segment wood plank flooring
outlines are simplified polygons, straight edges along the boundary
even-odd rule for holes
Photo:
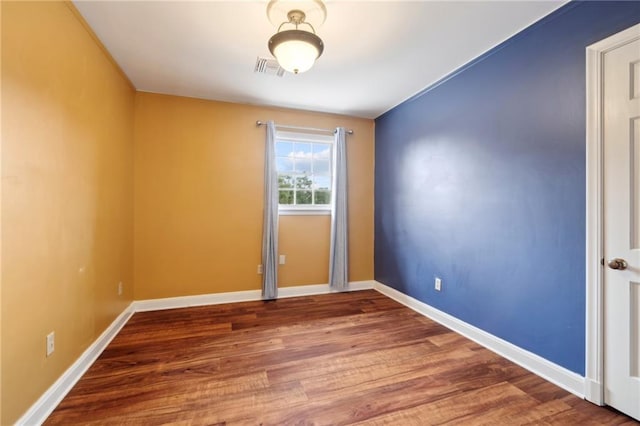
[[[104,424],[283,425],[405,425],[470,424],[474,425],[531,424],[629,425],[638,423],[615,411],[588,403],[374,291],[361,291],[317,296],[179,309],[135,314],[95,363],[51,415],[45,424]]]

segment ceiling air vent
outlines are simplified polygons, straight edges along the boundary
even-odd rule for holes
[[[265,58],[257,57],[257,59],[255,67],[254,72],[259,73],[270,75],[275,75],[279,77],[283,77],[285,70],[278,64],[277,60]]]

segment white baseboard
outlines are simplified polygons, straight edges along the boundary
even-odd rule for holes
[[[142,300],[134,302],[134,312],[139,312],[181,308],[187,307],[211,305],[261,300],[261,290],[249,290],[244,291],[220,293],[157,299]],[[278,298],[284,298],[305,296],[323,294],[334,292],[327,284],[317,284],[278,288]],[[376,282],[372,280],[368,281],[358,281],[350,282],[348,291],[356,291],[369,289],[373,289]]]
[[[189,296],[185,296],[156,299],[139,300],[133,302],[135,312],[142,312],[200,306],[261,300],[261,290],[248,290],[235,292],[217,293]]]
[[[130,304],[59,378],[30,408],[15,424],[24,426],[41,425],[99,356],[127,322],[134,312]]]
[[[567,369],[480,329],[409,296],[376,281],[374,289],[425,316],[464,336],[492,351],[506,358],[537,375],[584,399],[585,385],[585,378]]]
[[[282,287],[278,289],[278,297],[283,298],[306,296],[332,293],[337,291],[330,288],[328,284],[321,284],[317,285],[312,285],[289,287]],[[349,282],[347,292],[374,289],[376,282],[372,280],[367,281],[359,281]]]

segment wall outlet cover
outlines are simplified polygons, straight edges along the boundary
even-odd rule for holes
[[[46,353],[47,357],[51,355],[54,352],[55,348],[55,335],[53,331],[46,336]]]

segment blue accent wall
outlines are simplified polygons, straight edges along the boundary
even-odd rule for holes
[[[375,279],[462,320],[584,376],[585,356],[585,47],[640,22],[640,2],[571,2],[442,81],[376,119],[375,226]],[[434,277],[442,277],[443,291],[434,291]]]

